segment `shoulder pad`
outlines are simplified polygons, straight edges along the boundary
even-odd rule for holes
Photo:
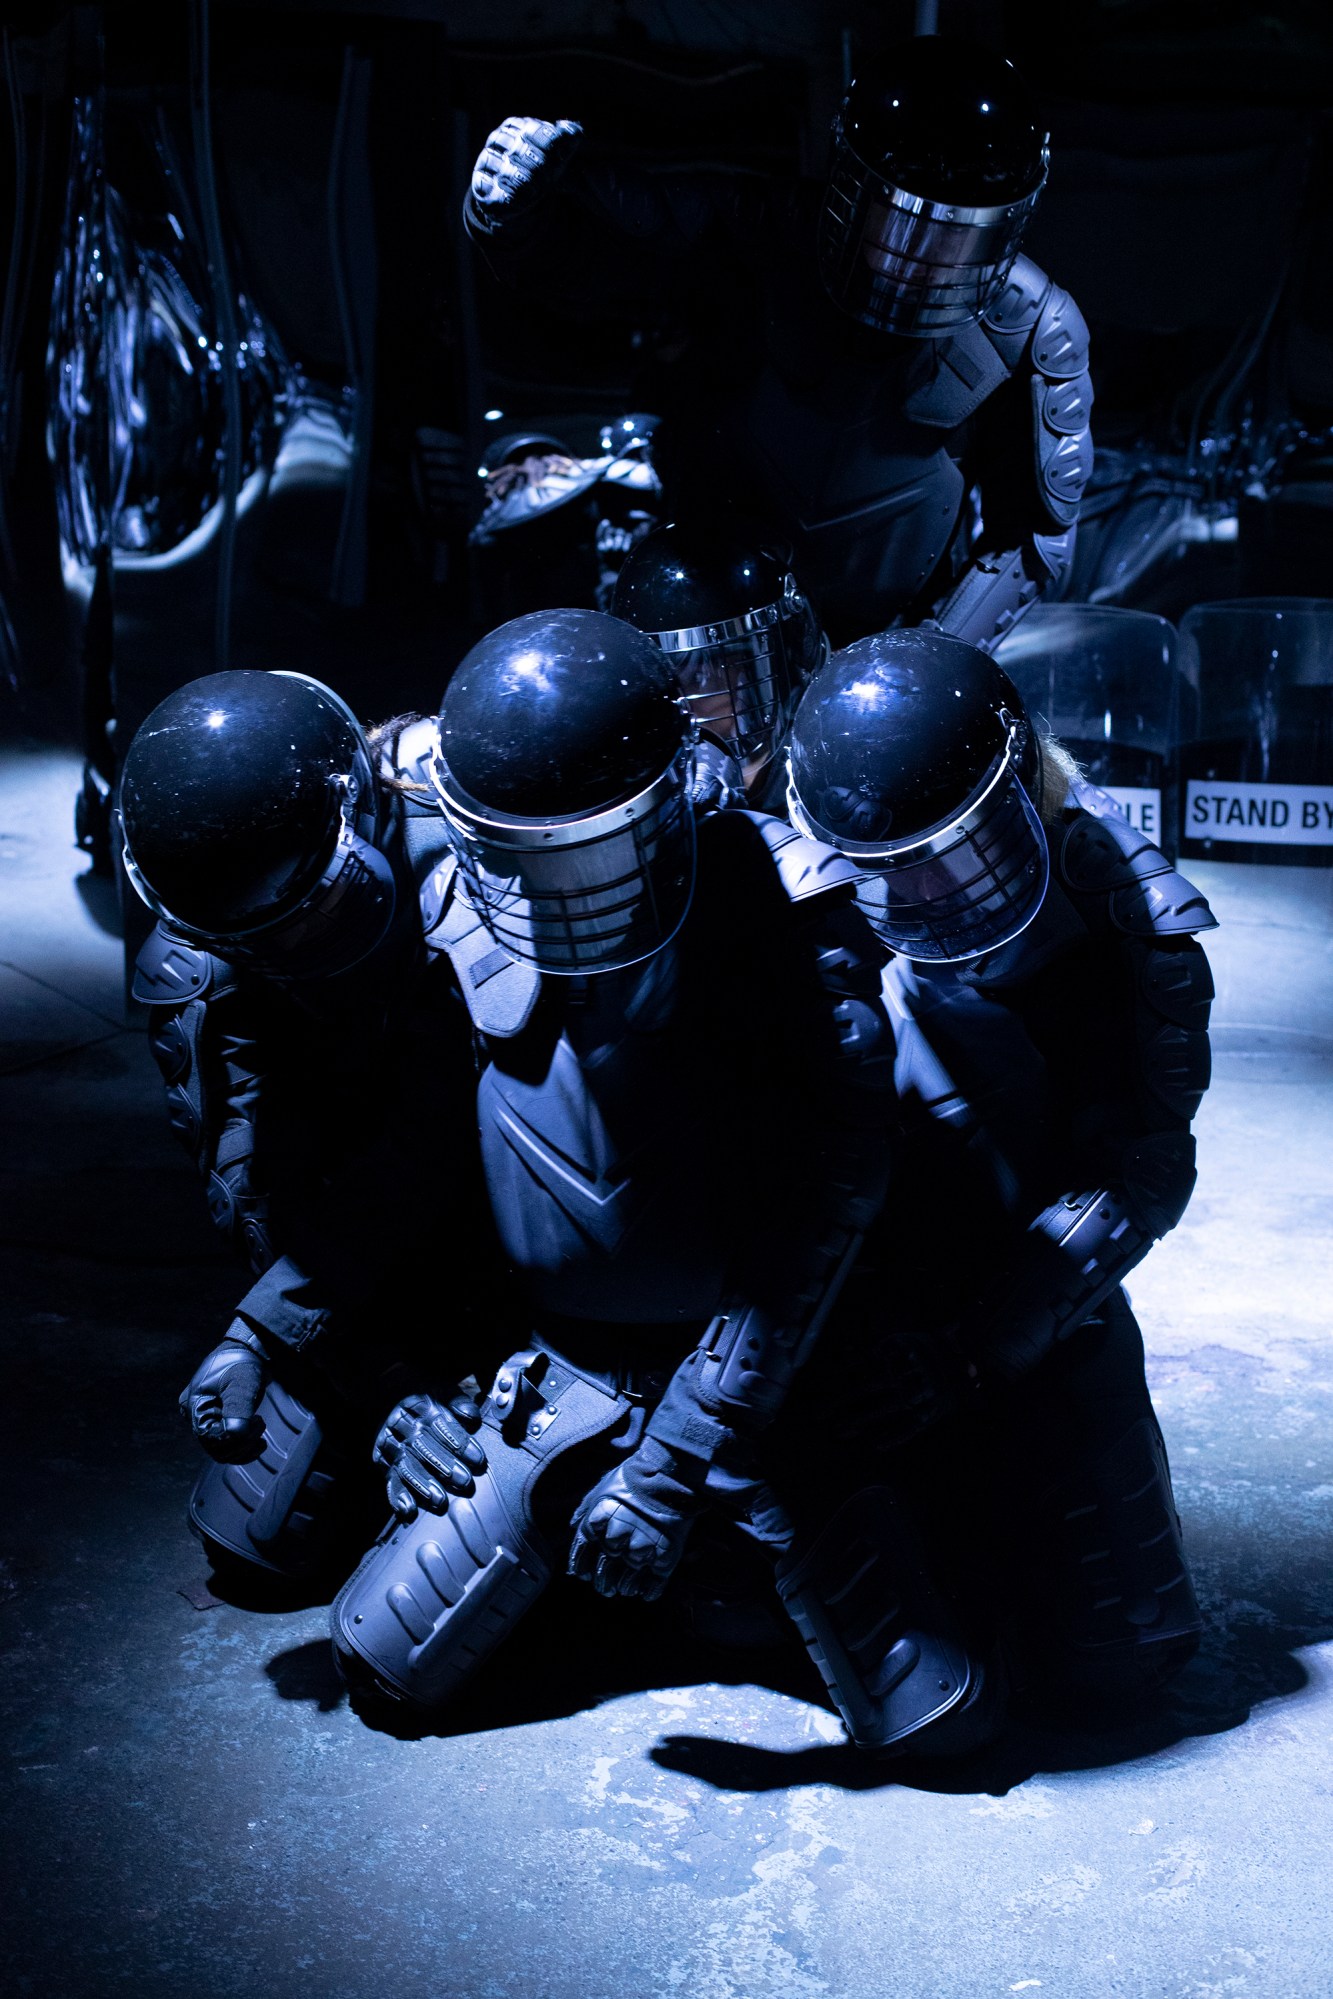
[[[419,784],[426,787],[430,797],[430,763],[438,741],[437,723],[434,717],[424,717],[410,723],[400,732],[392,747],[392,754],[386,749],[381,756],[381,772],[384,777],[393,779],[400,783]]]
[[[432,939],[432,934],[439,922],[453,891],[457,865],[455,855],[450,850],[429,873],[419,892],[419,904],[423,930],[428,946],[438,948]]]
[[[131,989],[132,999],[147,1005],[179,1005],[202,996],[213,985],[215,972],[225,967],[207,951],[184,940],[158,923],[138,953]]]
[[[1083,315],[1067,291],[1052,285],[1039,313],[1032,345],[1033,362],[1042,375],[1053,380],[1070,380],[1084,374],[1088,366],[1089,334]]]
[[[495,942],[463,892],[452,855],[435,870],[422,893],[423,921],[427,910],[427,896],[439,901],[433,922],[426,922],[426,948],[448,956],[474,1027],[485,1037],[507,1039],[518,1035],[528,1023],[541,990],[541,976],[534,967],[516,959]]]
[[[742,814],[756,826],[774,862],[782,886],[791,902],[799,902],[837,890],[854,889],[861,874],[849,858],[830,846],[800,834],[788,822],[769,815],[747,811]]]
[[[903,405],[903,413],[913,421],[937,429],[953,429],[965,421],[1010,376],[1010,364],[976,323],[957,328],[947,336],[921,342],[921,358]]]
[[[1029,258],[1020,254],[1015,260],[1004,288],[982,318],[981,325],[992,345],[1012,370],[1038,321],[1043,304],[1053,289],[1052,280]]]
[[[453,855],[442,814],[431,807],[404,800],[400,823],[400,835],[413,880],[419,885],[428,880],[436,869]]]
[[[1063,883],[1076,894],[1108,894],[1110,917],[1116,928],[1133,935],[1185,935],[1217,926],[1205,898],[1175,869],[1164,854],[1118,814],[1097,819],[1080,807],[1076,808],[1060,846],[1059,871]]]

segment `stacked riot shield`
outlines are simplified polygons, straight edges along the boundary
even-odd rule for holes
[[[1038,725],[1056,736],[1079,762],[1089,779],[1110,794],[1135,828],[1174,857],[1179,819],[1178,742],[1193,729],[1194,693],[1179,657],[1175,627],[1157,615],[1106,606],[1037,604],[996,649],[995,657],[1013,680]]]
[[[1198,728],[1182,748],[1182,852],[1226,861],[1308,865],[1333,865],[1333,599],[1257,598],[1196,606],[1182,620],[1182,657],[1198,688]]]

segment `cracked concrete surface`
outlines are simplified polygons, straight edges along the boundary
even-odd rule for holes
[[[979,1766],[949,1770],[868,1764],[848,1749],[797,1660],[758,1683],[743,1655],[704,1652],[659,1613],[564,1594],[539,1608],[478,1692],[434,1734],[395,1738],[350,1713],[328,1663],[322,1605],[268,1611],[213,1602],[182,1516],[193,1452],[176,1428],[174,1395],[241,1287],[214,1243],[187,1166],[169,1139],[142,1033],[121,1024],[119,946],[67,840],[74,760],[36,751],[13,753],[0,769],[0,1067],[5,1075],[0,1248],[5,1365],[0,1697],[9,1770],[3,1814],[6,1986],[16,1994],[282,1995],[284,1999],[629,1999],[917,1999],[1024,1992],[1082,1999],[1324,1999],[1333,1988],[1327,1869],[1333,1838],[1333,1456],[1328,1308],[1333,1264],[1333,871],[1194,867],[1225,923],[1210,947],[1219,982],[1216,1082],[1199,1121],[1201,1186],[1186,1219],[1132,1282],[1209,1627],[1202,1653],[1160,1708],[1117,1733],[1014,1732]]]

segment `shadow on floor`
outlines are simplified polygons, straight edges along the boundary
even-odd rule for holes
[[[1252,1581],[1246,1583],[1254,1618],[1240,1627],[1211,1626],[1198,1655],[1165,1691],[1144,1697],[1131,1709],[1058,1715],[1017,1704],[998,1742],[968,1757],[875,1758],[844,1743],[779,1750],[703,1736],[668,1734],[649,1752],[653,1763],[723,1790],[757,1794],[818,1784],[858,1792],[894,1785],[940,1793],[1002,1795],[1035,1775],[1110,1768],[1164,1753],[1191,1739],[1226,1733],[1244,1724],[1257,1703],[1294,1696],[1309,1683],[1294,1650],[1333,1636],[1333,1619],[1311,1626],[1263,1607]],[[565,1717],[631,1694],[680,1686],[753,1684],[832,1711],[824,1691],[795,1635],[763,1647],[737,1648],[709,1642],[691,1629],[680,1605],[609,1604],[582,1590],[554,1588],[486,1667],[477,1685],[435,1718],[353,1696],[353,1708],[365,1725],[403,1740],[446,1738],[518,1727]],[[330,1712],[349,1697],[322,1637],[274,1656],[265,1669],[278,1697]]]

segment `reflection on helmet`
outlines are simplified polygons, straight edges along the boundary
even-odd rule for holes
[[[811,684],[796,714],[789,754],[788,809],[797,828],[840,849],[866,870],[857,894],[868,919],[886,944],[908,958],[942,963],[970,959],[1013,940],[1041,908],[1050,872],[1045,832],[1022,778],[1030,732],[1020,699],[1004,672],[980,649],[938,634],[907,630],[878,634],[834,655]]]
[[[669,655],[690,708],[702,729],[736,756],[749,780],[773,758],[787,729],[803,684],[823,656],[824,642],[815,615],[785,560],[758,542],[724,526],[699,522],[670,525],[646,536],[629,555],[617,583],[614,611],[650,636]]]
[[[1045,179],[1048,151],[1035,106],[1011,64],[983,49],[945,37],[922,37],[891,50],[857,76],[834,126],[834,156],[820,225],[819,254],[823,280],[833,300],[866,324],[881,330],[925,337],[980,317],[1002,289]]]
[[[383,940],[393,916],[395,893],[391,868],[375,843],[377,796],[371,760],[359,723],[341,699],[324,685],[299,673],[236,671],[204,676],[175,691],[152,712],[135,735],[125,759],[120,797],[126,871],[135,889],[156,915],[188,938],[280,978],[332,977],[357,965]]]
[[[688,909],[694,882],[694,821],[689,794],[695,732],[668,661],[657,647],[623,621],[597,612],[570,609],[535,613],[510,621],[476,645],[460,664],[443,698],[433,779],[467,893],[497,943],[509,954],[554,974],[581,974],[623,968],[655,953],[673,937]]]

